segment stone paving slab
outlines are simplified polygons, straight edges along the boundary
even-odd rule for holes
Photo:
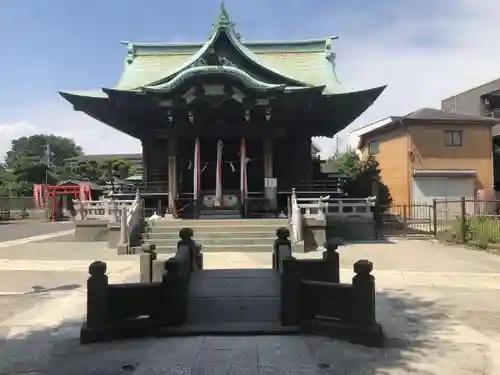
[[[424,240],[399,239],[391,243],[378,242],[372,244],[368,243],[350,244],[338,248],[341,260],[341,266],[350,265],[358,259],[368,259],[374,262],[376,269],[387,269],[407,271],[454,272],[500,272],[500,257],[483,251],[476,251],[460,246],[445,245],[436,241]]]
[[[88,278],[88,272],[71,272],[49,271],[33,271],[18,270],[14,271],[0,271],[0,294],[15,294],[38,293],[49,291],[64,291],[77,289],[85,285]]]
[[[0,242],[9,241],[30,237],[52,233],[63,231],[70,229],[74,229],[74,223],[70,222],[40,222],[18,221],[13,221],[6,223],[2,223],[0,226]]]
[[[474,263],[470,264],[467,271],[447,270],[436,271],[428,270],[423,271],[419,270],[406,270],[378,268],[377,258],[367,258],[374,261],[374,269],[373,274],[376,278],[376,286],[379,288],[391,288],[395,285],[399,285],[403,287],[408,286],[453,287],[487,289],[500,289],[500,271],[494,272],[477,271]],[[222,269],[241,268],[270,269],[270,254],[266,253],[206,253],[204,256],[204,268],[209,269]],[[346,262],[341,262],[340,277],[342,282],[350,283],[354,274],[352,268],[352,264],[346,267]],[[321,257],[321,252],[301,254],[296,254],[297,259],[316,258]],[[341,260],[344,255],[341,252]]]
[[[109,249],[106,242],[50,242],[36,242],[26,243],[0,248],[0,258],[4,259],[19,260],[102,260],[113,259],[117,258],[116,249]]]
[[[402,241],[399,250],[390,244],[375,250],[372,244],[350,245],[341,249],[341,278],[347,282],[352,278],[352,262],[363,257],[374,261],[377,284],[377,315],[389,336],[388,347],[384,349],[367,348],[327,338],[306,336],[286,337],[278,336],[256,337],[199,337],[125,341],[88,346],[78,345],[79,330],[85,309],[85,294],[83,289],[45,296],[41,303],[0,323],[0,334],[8,336],[9,340],[0,340],[0,374],[25,373],[29,371],[55,375],[136,374],[312,374],[429,375],[500,374],[500,365],[497,354],[500,349],[500,289],[498,288],[500,257],[456,247],[431,246],[425,241]],[[205,254],[205,265],[209,268],[270,268],[270,254],[225,254]],[[138,278],[133,268],[110,274],[110,282],[131,281]],[[44,256],[61,254],[62,247],[57,250],[43,249]],[[22,259],[35,250],[24,248]],[[296,257],[319,257],[320,252]],[[123,257],[109,257],[109,266],[115,258],[119,263]],[[82,267],[89,258],[66,258],[83,261]],[[55,260],[50,257],[37,259]],[[81,267],[74,263],[75,269]]]
[[[449,246],[431,241],[415,240],[401,240],[397,242],[389,243],[380,242],[374,243],[349,244],[339,248],[340,262],[341,268],[351,268],[354,262],[360,259],[368,259],[373,261],[376,270],[391,270],[429,272],[451,272],[500,273],[500,257],[495,255],[480,251],[476,251],[458,246]],[[204,258],[207,268],[244,268],[243,265],[259,268],[267,268],[271,263],[271,253],[224,253],[206,252]],[[321,250],[307,253],[295,253],[294,256],[299,259],[306,258],[321,258]]]
[[[276,272],[271,269],[246,270],[234,269],[232,270],[206,270],[194,274],[190,282],[189,289],[189,296],[195,298],[220,298],[243,297],[280,297],[279,277]]]
[[[32,260],[22,260],[0,259],[0,271],[58,271],[81,272],[87,272],[90,264],[93,260],[68,260],[64,259],[60,260],[40,260],[36,259]],[[115,272],[129,268],[133,264],[138,264],[138,256],[125,256],[121,257],[115,256],[113,259],[107,259],[108,269],[109,272]],[[95,259],[100,261],[100,258]]]
[[[60,291],[76,289],[81,287],[85,287],[88,277],[88,270],[91,260],[18,260],[0,259],[0,295],[7,294],[37,293],[51,291]],[[120,257],[115,256],[115,260],[108,260],[107,263],[109,274],[131,270],[138,271],[139,265],[138,258],[135,256],[118,258]]]

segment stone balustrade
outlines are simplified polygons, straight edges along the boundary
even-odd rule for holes
[[[297,198],[297,203],[304,218],[323,218],[326,216],[361,217],[373,217],[373,208],[375,204],[375,197],[370,197],[362,199],[354,198],[324,198],[326,199],[321,198]]]
[[[75,218],[77,220],[108,220],[111,222],[119,222],[124,208],[128,209],[132,207],[134,200],[117,200],[110,198],[94,201],[82,201],[78,199],[73,201],[77,214]]]

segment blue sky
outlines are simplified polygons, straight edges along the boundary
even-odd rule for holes
[[[181,42],[205,41],[218,14],[219,0],[186,0],[182,1],[150,0],[2,0],[0,12],[0,153],[4,153],[10,138],[37,132],[52,132],[76,138],[88,152],[117,152],[138,151],[138,142],[115,133],[104,125],[73,112],[57,94],[57,90],[79,90],[113,86],[120,76],[126,49],[119,41]],[[373,121],[385,116],[403,114],[423,105],[439,105],[439,99],[469,86],[500,75],[498,70],[485,66],[486,72],[470,74],[466,68],[480,56],[487,57],[494,50],[481,45],[481,52],[474,51],[474,41],[470,40],[470,30],[479,33],[477,24],[486,17],[493,17],[492,10],[475,6],[495,3],[489,0],[441,0],[307,0],[226,0],[226,6],[244,39],[303,39],[339,35],[341,39],[335,47],[338,57],[338,72],[342,82],[356,90],[381,84],[397,82],[385,96],[401,99],[402,80],[415,81],[418,86],[405,102],[390,106],[386,97],[370,109],[363,121]],[[421,84],[418,74],[431,74],[434,86],[436,78],[443,81],[438,91]],[[96,139],[115,135],[118,140],[112,147]],[[460,75],[453,80],[447,64],[452,64]],[[427,89],[433,93],[424,94]]]

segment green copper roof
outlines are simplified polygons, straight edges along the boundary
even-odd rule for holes
[[[126,59],[124,72],[115,88],[123,90],[135,89],[140,87],[153,85],[170,80],[175,75],[188,68],[209,50],[222,32],[226,34],[233,45],[245,57],[262,68],[286,79],[294,81],[297,86],[325,86],[324,94],[331,94],[344,92],[335,73],[335,55],[332,50],[332,41],[337,37],[310,40],[286,42],[242,42],[222,2],[218,23],[214,25],[210,38],[204,44],[170,44],[136,43],[126,42],[128,53]]]
[[[123,76],[113,88],[89,92],[61,92],[62,96],[72,103],[75,109],[83,112],[134,137],[141,137],[141,129],[117,106],[122,98],[142,94],[147,100],[149,92],[168,91],[180,85],[192,76],[218,75],[237,79],[253,90],[270,90],[283,91],[287,99],[294,100],[298,110],[309,114],[314,120],[311,125],[300,130],[312,136],[318,135],[331,136],[344,128],[374,103],[385,87],[381,87],[360,91],[345,90],[338,81],[335,71],[335,54],[332,48],[332,44],[336,37],[312,40],[285,42],[242,42],[222,3],[218,22],[214,26],[208,40],[202,44],[165,44],[127,43],[127,54]]]
[[[210,75],[222,75],[231,76],[245,83],[249,87],[256,90],[262,90],[285,89],[285,84],[271,84],[259,81],[245,72],[235,67],[222,65],[220,66],[199,66],[191,67],[183,71],[167,82],[162,82],[158,84],[149,86],[142,86],[147,91],[169,91],[179,86],[188,79],[193,76]]]

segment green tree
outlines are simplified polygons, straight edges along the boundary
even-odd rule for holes
[[[33,184],[42,183],[46,181],[50,184],[54,184],[58,182],[58,173],[64,169],[65,159],[83,154],[81,148],[72,139],[53,135],[38,134],[30,137],[22,137],[12,141],[11,149],[7,154],[5,162],[3,176],[0,176],[0,182],[3,191],[8,191],[9,195],[19,196],[32,194],[32,190]],[[46,154],[48,149],[51,154]]]
[[[66,178],[71,178],[79,180],[86,180],[96,182],[101,180],[101,171],[97,162],[93,160],[88,160],[90,161],[85,161],[77,163],[78,164],[69,165],[68,177]]]
[[[350,178],[345,185],[344,189],[348,196],[354,198],[363,198],[374,195],[374,182],[377,181],[377,192],[378,200],[381,205],[387,205],[391,204],[392,200],[388,187],[380,181],[380,175],[381,171],[379,163],[372,154],[365,160],[361,160],[358,154],[355,150],[350,150],[338,154],[330,158],[327,162],[327,169],[331,172],[337,172],[345,175]]]
[[[58,167],[63,166],[66,159],[84,154],[81,147],[77,145],[73,139],[54,135],[39,134],[28,137],[22,137],[12,141],[11,150],[7,152],[6,161],[7,168],[13,168],[15,163],[23,159],[32,158],[31,160],[46,163],[46,155],[47,145],[50,145],[50,161],[53,166]]]
[[[112,180],[123,180],[130,176],[130,165],[127,161],[120,159],[111,159],[103,161],[99,164],[99,168],[101,172],[101,182],[108,182]]]

